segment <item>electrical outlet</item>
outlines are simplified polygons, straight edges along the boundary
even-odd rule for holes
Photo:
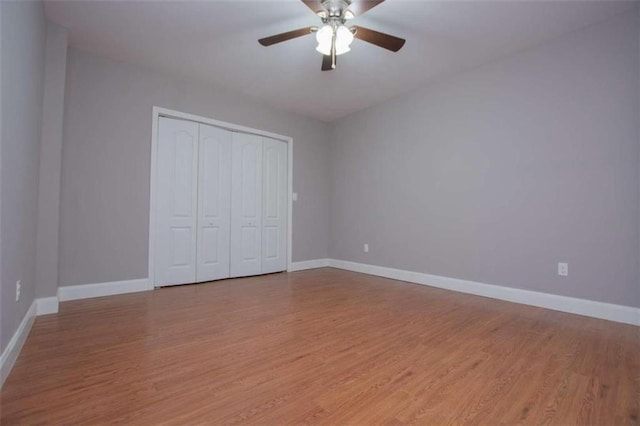
[[[370,252],[369,251],[369,246],[366,242],[363,246],[363,251],[366,253]]]
[[[20,300],[21,292],[21,282],[19,279],[16,283],[16,302]]]
[[[295,192],[293,192],[292,195],[292,201],[297,201],[298,198],[298,194]]]
[[[558,275],[561,276],[568,276],[568,263],[559,262],[558,265]]]

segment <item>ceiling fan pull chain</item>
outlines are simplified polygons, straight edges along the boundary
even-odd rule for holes
[[[337,31],[334,25],[334,29],[332,39],[331,53],[332,61],[332,69],[336,69],[336,47]]]

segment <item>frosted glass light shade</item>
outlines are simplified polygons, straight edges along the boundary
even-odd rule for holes
[[[333,35],[333,29],[330,25],[326,25],[316,32],[316,39],[318,43],[316,50],[324,55],[331,55],[331,46]],[[336,38],[335,42],[336,48],[336,55],[340,55],[350,51],[350,45],[354,38],[352,33],[346,26],[342,25],[336,29]]]
[[[316,32],[316,39],[318,43],[316,50],[324,55],[331,55],[331,46],[333,34],[333,30],[330,25],[326,25]]]
[[[354,37],[351,31],[346,27],[346,26],[342,25],[337,28],[336,35],[336,55],[340,55],[349,51],[350,51],[350,45],[353,41]]]

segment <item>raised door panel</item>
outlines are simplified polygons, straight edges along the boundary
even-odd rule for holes
[[[261,274],[262,226],[262,138],[258,136],[233,132],[232,143],[232,173],[231,220],[231,269],[230,274],[233,277]]]
[[[262,259],[262,273],[272,273],[286,270],[287,262],[287,189],[288,167],[287,143],[281,141],[264,138],[263,147],[263,202]]]
[[[197,281],[199,282],[225,278],[229,277],[230,267],[229,249],[230,245],[230,214],[231,192],[231,156],[232,132],[208,125],[200,124],[199,155],[198,208],[198,240],[197,263]]]
[[[157,169],[156,226],[156,286],[191,283],[196,280],[196,232],[198,149],[198,125],[188,121],[160,118],[158,132]]]

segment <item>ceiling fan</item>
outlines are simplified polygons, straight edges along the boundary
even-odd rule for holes
[[[306,27],[264,38],[257,41],[263,46],[268,46],[310,34],[315,32],[318,45],[316,50],[323,54],[322,71],[332,70],[336,68],[336,57],[350,51],[350,45],[354,38],[359,39],[394,52],[399,51],[405,43],[404,39],[359,26],[346,27],[345,23],[354,17],[359,16],[383,2],[385,0],[301,0],[321,19],[323,24],[320,28],[316,26]]]

